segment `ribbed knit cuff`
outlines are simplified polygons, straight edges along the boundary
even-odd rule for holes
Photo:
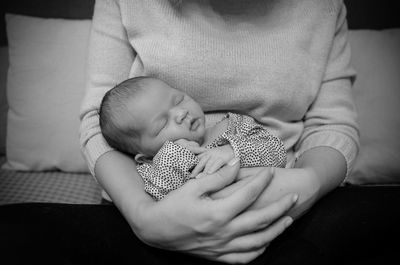
[[[86,145],[83,149],[83,153],[86,160],[91,174],[95,177],[94,168],[95,168],[95,164],[101,155],[105,154],[107,152],[115,150],[109,146],[101,134],[96,134],[98,135],[95,135],[88,141]]]
[[[322,132],[317,132],[310,135],[303,141],[299,149],[295,154],[296,160],[306,151],[316,147],[320,147],[324,146],[333,148],[341,153],[344,157],[346,161],[347,167],[346,178],[348,177],[354,164],[358,151],[358,146],[356,142],[350,137],[342,133],[331,131],[326,131]]]

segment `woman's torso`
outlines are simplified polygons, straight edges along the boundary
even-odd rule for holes
[[[335,28],[337,1],[329,0],[265,0],[243,1],[239,0],[221,1],[198,1],[183,0],[181,5],[176,6],[165,0],[148,0],[145,5],[142,1],[120,1],[123,22],[127,30],[128,39],[137,54],[129,76],[149,75],[161,78],[172,86],[184,91],[197,100],[208,115],[209,126],[214,125],[228,110],[250,115],[282,139],[288,149],[296,143],[303,129],[303,117],[317,95],[324,71]]]

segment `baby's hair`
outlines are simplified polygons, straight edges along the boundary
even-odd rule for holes
[[[99,111],[99,118],[101,131],[105,139],[110,146],[118,150],[128,154],[134,155],[139,153],[135,144],[138,138],[138,134],[133,121],[127,124],[121,124],[120,119],[121,115],[126,115],[130,112],[127,107],[128,99],[130,100],[139,92],[143,91],[145,88],[145,81],[151,79],[151,77],[141,76],[128,79],[116,85],[105,94],[102,100]]]

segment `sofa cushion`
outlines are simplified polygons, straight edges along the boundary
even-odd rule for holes
[[[6,98],[6,82],[8,66],[8,48],[4,46],[1,46],[0,49],[0,156],[3,156],[5,154],[6,132],[6,126],[7,112],[8,108]]]
[[[87,167],[80,152],[78,132],[80,103],[84,93],[86,57],[91,21],[87,20],[48,19],[8,14],[6,18],[9,47],[10,64],[7,83],[7,93],[9,108],[7,130],[7,161],[4,167],[8,169],[19,170],[59,170],[73,172],[87,172]]]
[[[359,115],[359,122],[361,135],[360,140],[360,152],[351,176],[348,180],[349,183],[358,184],[400,183],[400,140],[398,139],[400,130],[400,116],[398,112],[400,108],[400,76],[399,72],[400,66],[400,28],[380,31],[364,30],[351,31],[349,39],[352,50],[352,62],[358,73],[354,88],[355,96],[355,102]]]
[[[10,48],[10,70],[8,76],[8,98],[10,106],[7,143],[8,159],[6,167],[11,169],[26,170],[45,170],[56,169],[73,172],[88,171],[79,150],[78,135],[79,120],[78,116],[80,102],[84,92],[84,70],[90,26],[90,20],[46,19],[15,15],[8,15],[7,20]],[[400,128],[400,115],[396,115],[400,105],[400,77],[397,72],[400,67],[400,28],[380,31],[364,30],[350,31],[349,40],[352,47],[353,63],[358,73],[354,88],[356,105],[358,109],[361,135],[361,144],[360,153],[348,182],[355,184],[400,183],[400,143],[397,139],[397,133]]]

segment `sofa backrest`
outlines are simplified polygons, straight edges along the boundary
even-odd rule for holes
[[[1,0],[0,5],[0,47],[7,44],[4,15],[6,12],[39,17],[50,18],[81,19],[89,19],[92,17],[95,0]],[[400,20],[398,14],[398,0],[387,0],[383,2],[368,0],[345,0],[348,12],[348,20],[350,29],[380,29],[400,27]]]

